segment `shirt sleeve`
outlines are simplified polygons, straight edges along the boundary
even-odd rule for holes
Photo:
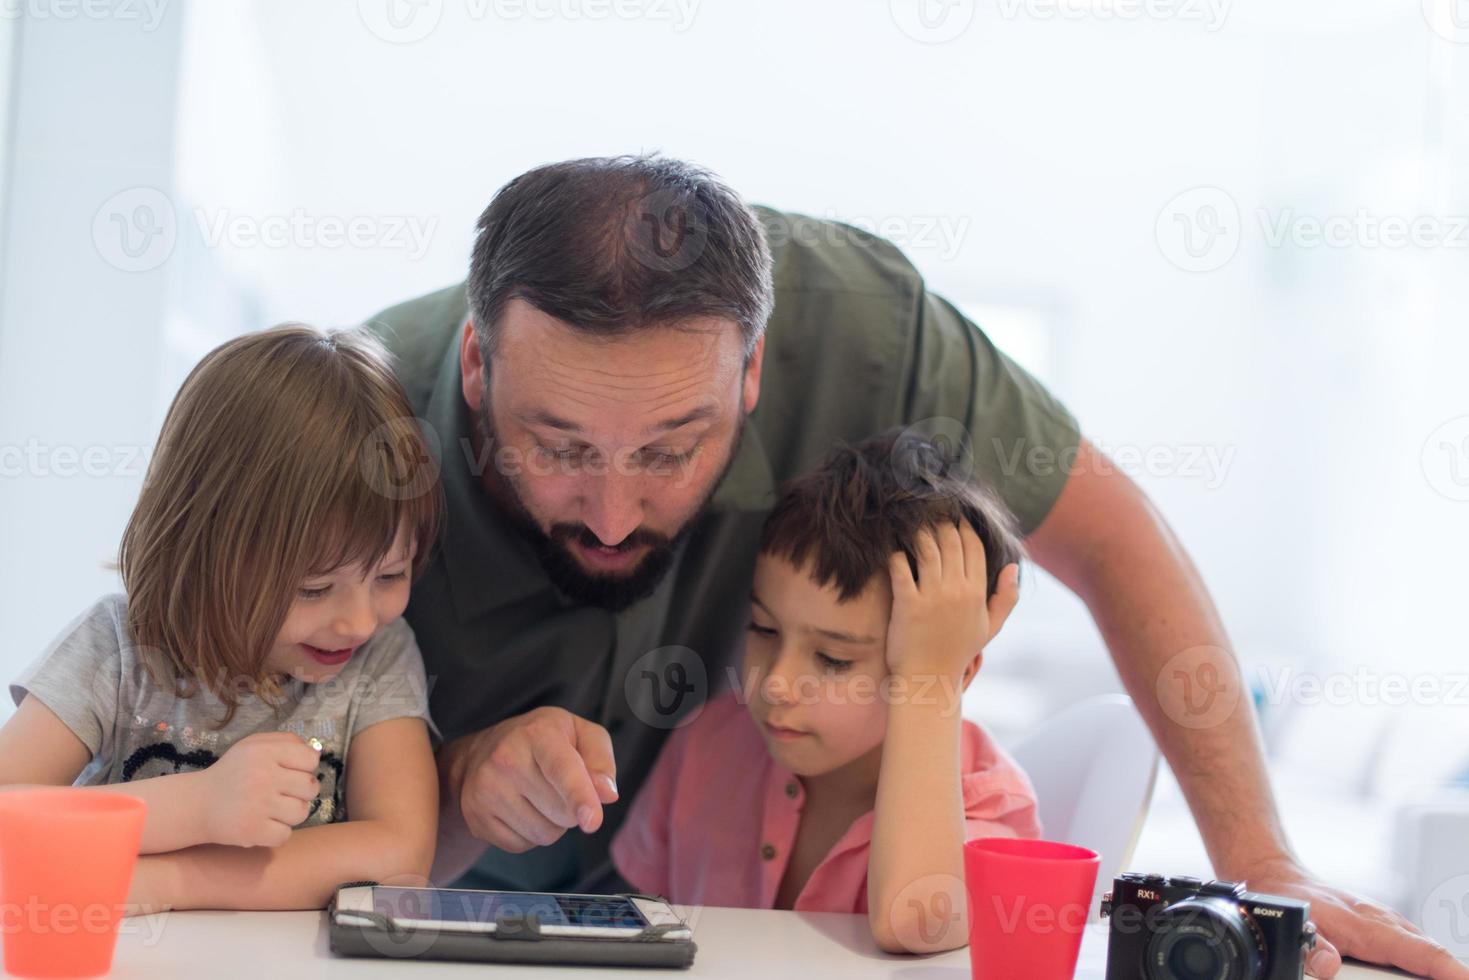
[[[101,754],[112,737],[119,699],[121,647],[124,634],[125,602],[121,596],[109,596],[100,600],[60,632],[54,641],[10,684],[10,694],[17,708],[29,693],[52,711],[85,745],[93,757]]]
[[[972,455],[974,474],[992,486],[1015,516],[1022,536],[1031,533],[1044,519],[1060,493],[1075,462],[1081,434],[1074,416],[1039,382],[996,346],[985,333],[950,303],[925,289],[920,297],[912,358],[912,383],[905,411],[907,422],[931,438],[967,439]]]
[[[402,717],[422,718],[428,725],[431,739],[436,747],[443,739],[430,714],[428,700],[428,685],[422,657],[412,630],[405,620],[400,618],[380,631],[371,641],[372,650],[363,667],[363,675],[351,691],[355,706],[352,736],[379,722]]]
[[[987,837],[1041,838],[1043,832],[1038,813],[1035,793],[1025,772],[978,726],[966,722],[964,755],[968,764],[960,781],[965,814],[966,840]]]
[[[671,898],[669,859],[672,806],[687,741],[693,725],[685,725],[668,738],[649,775],[634,798],[626,818],[614,837],[609,850],[619,874],[639,891]]]

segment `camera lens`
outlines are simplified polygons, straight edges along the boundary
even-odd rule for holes
[[[1193,935],[1178,938],[1167,955],[1169,976],[1182,980],[1211,980],[1219,976],[1222,958],[1217,950],[1209,945],[1208,941]]]
[[[1263,940],[1253,922],[1244,915],[1236,903],[1221,897],[1198,897],[1177,902],[1165,908],[1154,925],[1144,960],[1148,980],[1259,980],[1263,975],[1265,952]]]

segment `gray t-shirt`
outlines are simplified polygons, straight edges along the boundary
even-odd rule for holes
[[[29,692],[56,714],[85,743],[93,758],[75,781],[76,785],[108,784],[207,768],[236,742],[257,732],[286,731],[321,740],[322,750],[317,775],[323,789],[301,827],[346,820],[346,762],[351,738],[374,723],[400,717],[423,717],[436,741],[439,736],[428,711],[428,688],[421,656],[411,628],[402,618],[379,630],[332,679],[312,685],[292,678],[283,688],[284,698],[278,708],[252,693],[242,695],[230,724],[220,728],[225,705],[210,691],[183,698],[154,682],[126,631],[126,595],[105,596],[77,619],[9,686],[17,707]]]

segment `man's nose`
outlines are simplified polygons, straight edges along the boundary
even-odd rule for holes
[[[635,478],[613,473],[601,477],[590,490],[584,504],[583,522],[605,546],[617,546],[642,524],[643,517],[641,491]]]

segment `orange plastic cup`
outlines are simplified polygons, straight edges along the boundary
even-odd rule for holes
[[[1074,975],[1099,866],[1098,853],[1072,844],[1032,839],[982,838],[966,842],[964,852],[969,913],[971,967],[974,980],[1070,980]]]
[[[130,796],[71,788],[39,788],[0,792],[0,919],[5,971],[25,977],[84,977],[104,974],[111,968],[118,924],[129,889],[144,824],[146,803]]]

